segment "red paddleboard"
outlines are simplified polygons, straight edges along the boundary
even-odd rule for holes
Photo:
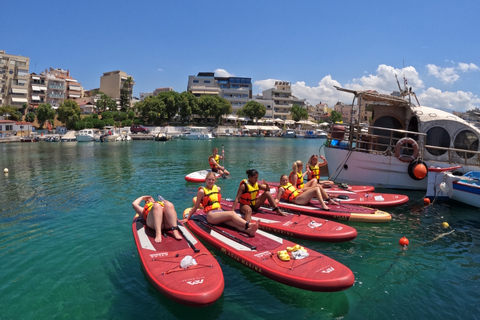
[[[342,204],[336,205],[326,204],[331,210],[326,210],[322,209],[320,203],[313,199],[308,205],[298,205],[282,201],[278,205],[283,209],[308,215],[322,218],[346,221],[374,223],[390,222],[391,216],[389,213],[373,208],[351,205],[344,205]]]
[[[136,215],[133,220],[132,229],[135,242],[142,266],[149,281],[165,296],[181,304],[192,306],[204,306],[212,304],[222,295],[224,287],[224,280],[221,268],[217,261],[212,255],[183,225],[179,224],[183,239],[179,241],[174,239],[170,231],[166,232],[167,237],[164,236],[161,243],[155,243],[155,231],[145,225],[144,219]],[[197,264],[184,269],[179,265],[186,256],[191,256],[196,260]]]
[[[289,213],[285,216],[278,215],[277,213],[266,207],[260,207],[252,216],[252,220],[259,222],[259,228],[263,230],[297,238],[327,242],[339,242],[352,240],[357,236],[357,232],[354,228],[334,221],[302,215]],[[229,199],[222,199],[220,203],[223,210],[228,211],[232,211],[233,200]],[[239,204],[237,204],[236,211],[239,212]]]
[[[373,192],[375,187],[371,186],[360,186],[352,185],[354,186],[349,185],[346,187],[342,187],[341,184],[339,185],[332,185],[328,187],[324,187],[325,191],[329,193],[333,192],[342,191],[348,191],[358,193]],[[279,186],[279,182],[268,182],[268,185],[272,187],[277,187]]]
[[[328,195],[332,198],[337,202],[344,204],[357,205],[365,206],[375,208],[383,208],[394,207],[402,205],[408,202],[409,200],[408,196],[404,195],[397,194],[375,193],[369,192],[363,193],[334,188],[335,189],[328,188],[324,188]],[[270,186],[271,188],[270,192],[273,194],[276,194],[278,186]],[[312,203],[317,203],[315,199]]]
[[[282,251],[295,246],[295,243],[260,230],[257,231],[254,237],[250,237],[246,234],[224,225],[211,225],[207,222],[205,213],[200,209],[193,215],[187,223],[188,227],[199,237],[229,257],[264,276],[278,282],[291,286],[307,290],[329,292],[345,290],[354,284],[355,279],[351,270],[342,264],[322,254],[307,248],[308,256],[302,259],[292,259],[288,261],[279,260],[278,251]],[[188,214],[191,208],[187,208],[184,212],[184,216]],[[288,255],[293,257],[293,252]]]
[[[210,172],[212,171],[210,170],[202,170],[194,172],[193,172],[185,176],[185,180],[189,182],[194,182],[198,183],[205,182],[206,175]],[[217,178],[221,176],[220,174],[216,173],[216,176]]]

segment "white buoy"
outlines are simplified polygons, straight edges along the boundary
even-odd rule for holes
[[[8,168],[4,168],[4,173],[8,173],[9,172]]]

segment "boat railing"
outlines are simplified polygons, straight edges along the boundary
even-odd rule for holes
[[[348,150],[387,155],[394,156],[398,141],[406,137],[411,138],[417,142],[418,146],[420,159],[423,159],[426,154],[426,150],[438,150],[438,154],[447,154],[448,163],[459,163],[459,157],[465,165],[474,161],[480,165],[480,151],[434,146],[426,144],[426,134],[406,130],[369,126],[367,132],[360,130],[365,127],[355,125],[343,125],[344,130],[340,131],[335,126],[331,126],[327,143],[328,147],[342,148]],[[404,154],[412,154],[414,147],[404,143],[401,147]]]

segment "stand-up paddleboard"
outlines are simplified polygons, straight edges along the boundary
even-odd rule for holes
[[[336,242],[349,241],[353,239],[357,236],[357,231],[353,227],[329,220],[298,214],[287,213],[287,216],[281,216],[267,207],[260,207],[252,216],[252,220],[259,222],[259,228],[265,231],[277,233],[284,235],[303,239],[327,242]],[[222,199],[220,203],[223,210],[227,211],[231,211],[233,206],[233,199]],[[239,214],[239,203],[235,209]]]
[[[383,208],[394,207],[402,205],[408,202],[409,200],[408,196],[399,194],[378,193],[368,192],[362,193],[358,192],[354,192],[337,188],[324,188],[328,195],[337,202],[344,204],[357,205],[365,206],[375,208]],[[272,194],[276,194],[278,186],[269,186],[271,187],[270,191]]]
[[[316,200],[312,200],[306,205],[300,205],[287,202],[282,199],[278,204],[280,208],[294,212],[305,214],[312,216],[345,221],[373,223],[379,223],[388,222],[392,219],[389,213],[377,209],[354,205],[345,205],[341,203],[338,205],[327,204],[330,210],[322,209],[321,204]]]
[[[155,243],[155,230],[147,227],[144,220],[138,214],[133,219],[132,228],[134,238],[142,266],[149,281],[165,296],[181,304],[192,306],[205,306],[213,303],[222,295],[224,287],[224,280],[221,268],[217,261],[212,255],[190,232],[185,226],[179,224],[179,230],[184,238],[180,241],[173,238],[171,231],[165,232],[161,243]],[[194,258],[198,264],[185,268],[181,268],[181,261],[188,256]]]
[[[374,189],[375,190],[373,186],[363,186],[340,184],[335,184],[328,186],[324,186],[325,191],[329,192],[328,193],[332,192],[343,191],[348,191],[357,193],[374,192]],[[280,185],[279,182],[268,182],[269,187],[277,187]]]
[[[278,252],[296,247],[294,243],[258,229],[254,237],[250,237],[244,233],[224,225],[212,225],[208,223],[203,210],[199,209],[190,219],[187,223],[188,227],[199,237],[229,257],[264,276],[281,283],[306,290],[330,292],[344,290],[352,286],[355,279],[351,270],[342,264],[322,254],[307,248],[308,256],[301,259],[291,259],[287,261],[280,260]],[[184,210],[184,216],[188,215],[190,208]],[[291,257],[295,253],[284,253]],[[285,257],[282,253],[280,256]]]
[[[212,171],[210,170],[201,170],[189,174],[185,176],[185,180],[189,182],[196,182],[198,183],[205,182],[206,175],[210,172]],[[216,176],[217,178],[221,176],[220,174],[216,173]]]

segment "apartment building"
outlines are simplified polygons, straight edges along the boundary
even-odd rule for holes
[[[263,91],[262,95],[258,95],[255,100],[265,106],[267,110],[264,118],[269,118],[274,119],[279,118],[283,120],[292,120],[290,112],[291,107],[295,104],[305,107],[306,105],[306,99],[300,99],[296,97],[292,94],[291,86],[290,82],[284,81],[275,81],[274,88],[268,89]]]
[[[252,99],[252,85],[251,78],[239,77],[215,77],[214,72],[200,72],[195,76],[189,76],[187,91],[190,92],[197,97],[204,95],[218,95],[223,98],[224,98],[230,102],[232,106],[232,113],[236,113],[241,108],[250,100]]]
[[[47,103],[47,76],[43,73],[38,75],[35,73],[30,73],[29,91],[28,100],[31,107],[37,108],[39,105]]]
[[[0,106],[4,106],[9,105],[21,108],[23,104],[28,103],[29,68],[30,58],[21,56],[6,54],[4,50],[0,50]]]
[[[133,98],[133,87],[135,83],[133,77],[122,71],[119,70],[103,73],[103,75],[100,79],[100,91],[115,100],[120,100],[121,90],[124,88],[125,82],[131,80],[131,82],[128,86],[130,91],[129,96],[130,102]]]

